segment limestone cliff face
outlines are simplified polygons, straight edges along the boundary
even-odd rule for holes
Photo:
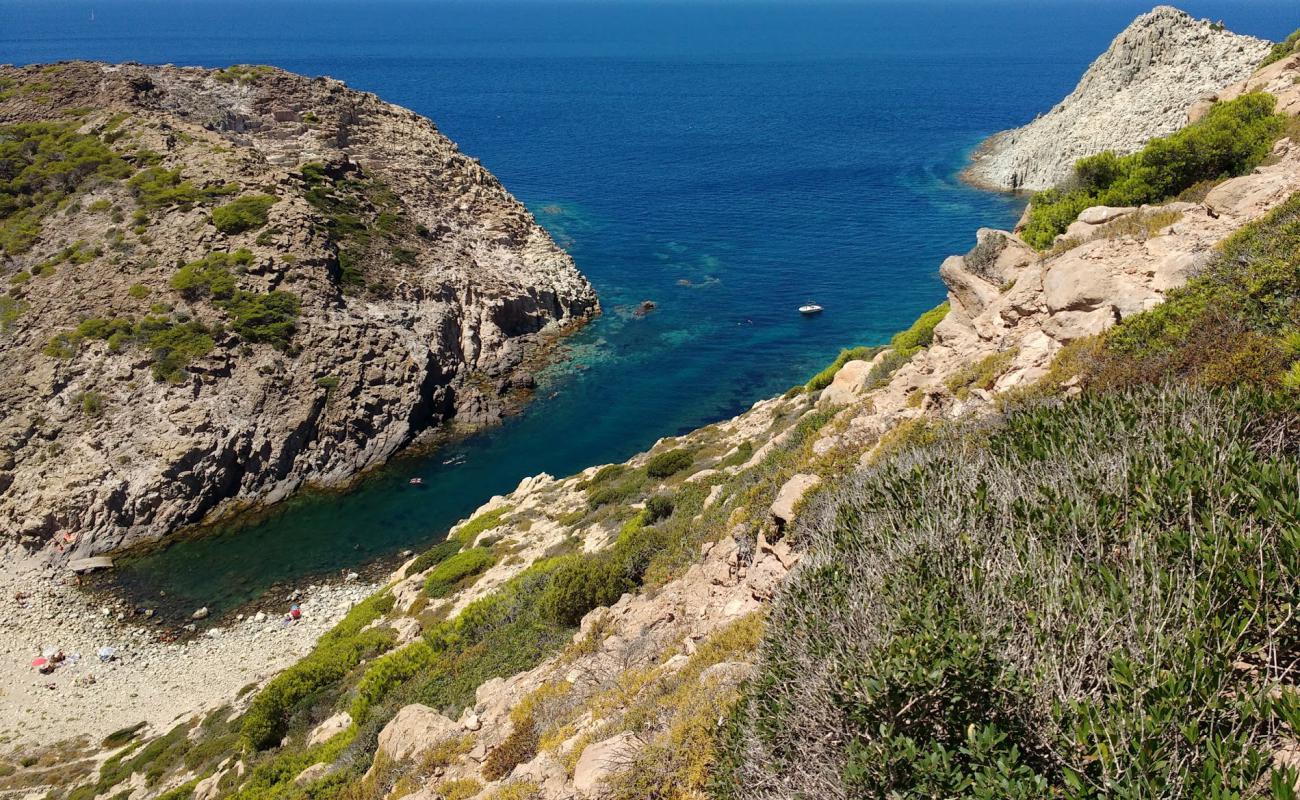
[[[995,189],[1036,190],[1050,188],[1069,176],[1075,160],[1107,150],[1123,153],[1135,151],[1151,138],[1171,133],[1186,124],[1188,111],[1198,100],[1250,75],[1270,47],[1267,41],[1226,31],[1206,20],[1197,20],[1171,6],[1159,6],[1131,23],[1089,68],[1073,92],[1047,113],[1022,127],[996,134],[981,145],[963,176],[970,182]]]
[[[531,384],[520,365],[539,337],[599,313],[593,289],[522,204],[425,118],[327,78],[310,79],[267,68],[204,69],[73,63],[0,71],[0,144],[35,136],[18,123],[51,123],[81,142],[111,150],[114,165],[67,185],[41,186],[35,202],[36,236],[0,246],[0,272],[9,291],[0,338],[0,527],[30,548],[46,546],[65,555],[86,555],[158,536],[233,506],[276,501],[304,484],[337,485],[391,456],[424,430],[452,419],[478,424],[500,416],[510,394]],[[215,254],[227,261],[217,270],[234,281],[178,288],[179,269]],[[214,210],[240,198],[263,202],[262,219],[215,225]],[[291,304],[298,301],[289,336],[258,315],[267,298]],[[158,330],[187,335],[191,351],[175,354]],[[115,320],[116,339],[95,324]]]

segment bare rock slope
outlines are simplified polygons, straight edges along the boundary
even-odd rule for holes
[[[260,66],[211,70],[77,62],[44,67],[0,68],[0,171],[0,275],[9,293],[0,299],[0,528],[26,545],[64,556],[87,555],[150,538],[245,504],[274,502],[304,484],[338,485],[391,456],[423,431],[448,420],[491,421],[531,380],[521,369],[542,338],[599,312],[592,287],[528,212],[478,161],[463,154],[429,120],[327,78],[311,79]]]
[[[1048,112],[1025,126],[997,134],[980,145],[964,175],[969,182],[995,189],[1032,190],[1048,189],[1068,177],[1075,160],[1107,150],[1123,153],[1136,151],[1149,139],[1171,133],[1186,124],[1189,109],[1201,98],[1249,76],[1270,48],[1264,40],[1232,33],[1207,20],[1198,20],[1171,6],[1160,6],[1132,22],[1088,69],[1073,92]]]

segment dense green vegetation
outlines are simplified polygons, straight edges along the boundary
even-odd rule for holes
[[[694,461],[694,454],[688,449],[677,448],[662,452],[651,457],[646,463],[646,474],[653,478],[667,478],[690,467]]]
[[[830,501],[835,511],[800,533],[812,558],[792,580],[771,618],[758,677],[733,719],[731,772],[722,780],[770,787],[770,796],[1181,797],[1244,796],[1268,784],[1273,731],[1292,714],[1293,689],[1271,700],[1272,680],[1290,668],[1300,633],[1291,611],[1300,582],[1300,508],[1294,486],[1300,459],[1277,433],[1300,421],[1294,395],[1220,394],[1163,387],[1132,393],[1107,393],[1016,410],[1001,425],[961,424],[844,484]],[[812,735],[823,730],[844,731],[833,740]]]
[[[150,166],[131,177],[128,183],[143,211],[173,207],[183,210],[187,210],[197,204],[236,193],[240,187],[236,182],[207,187],[199,187],[183,177],[180,169],[168,170],[159,166]]]
[[[425,593],[434,598],[443,598],[468,585],[474,579],[493,566],[497,560],[491,549],[484,547],[477,547],[462,551],[448,557],[432,569],[425,582]]]
[[[238,289],[236,280],[231,270],[244,268],[251,264],[252,256],[248,250],[239,250],[233,253],[214,252],[202,259],[185,265],[172,277],[171,286],[189,300],[211,299],[215,305],[230,314],[232,329],[247,341],[271,344],[282,349],[288,346],[296,327],[296,321],[299,311],[299,301],[297,295],[281,290],[258,293]]]
[[[245,744],[254,749],[263,749],[279,741],[296,706],[334,685],[363,660],[391,647],[394,640],[394,633],[388,628],[362,629],[393,607],[394,600],[390,594],[380,593],[357,605],[340,624],[323,636],[311,654],[273,679],[254,699],[242,720],[241,735]]]
[[[1189,380],[1214,386],[1230,387],[1243,383],[1300,388],[1300,371],[1293,366],[1300,354],[1296,323],[1300,316],[1300,194],[1295,195],[1265,218],[1238,231],[1220,246],[1218,253],[1203,270],[1183,287],[1170,292],[1166,302],[1150,311],[1127,319],[1114,328],[1078,367],[1087,384],[1100,388],[1116,388],[1139,383],[1155,383],[1170,379]]]
[[[175,383],[184,378],[186,367],[194,360],[210,352],[214,346],[213,331],[197,320],[180,322],[161,315],[149,315],[138,321],[128,318],[92,318],[82,321],[75,329],[56,334],[46,345],[42,352],[49,357],[68,359],[75,356],[82,342],[86,340],[105,340],[111,351],[116,352],[129,345],[139,346],[150,352],[152,357],[151,372],[156,381]]]
[[[301,167],[301,177],[306,187],[305,198],[324,216],[326,230],[337,247],[340,285],[350,290],[364,289],[372,294],[383,295],[389,291],[387,280],[375,265],[388,263],[409,264],[414,262],[415,251],[411,249],[411,239],[422,232],[408,220],[402,202],[383,184],[356,171],[334,168],[314,161]]]
[[[1300,730],[1300,698],[1290,672],[1300,647],[1293,607],[1300,580],[1300,507],[1295,486],[1300,460],[1293,443],[1300,409],[1290,377],[1300,354],[1293,328],[1300,296],[1300,195],[1231,238],[1201,274],[1159,306],[1061,354],[1062,376],[1079,373],[1087,389],[1080,398],[1011,401],[1003,419],[954,422],[902,438],[870,468],[820,498],[827,506],[794,534],[810,554],[770,618],[757,676],[725,727],[725,767],[716,778],[717,796],[992,797],[1291,797],[1296,774],[1273,767],[1272,750]],[[973,365],[974,384],[989,370]]]
[[[459,552],[463,544],[458,540],[450,538],[441,542],[414,558],[406,570],[406,575],[413,575],[424,571],[436,565]]]
[[[1041,192],[1034,196],[1022,238],[1032,246],[1041,250],[1051,247],[1057,235],[1063,233],[1083,209],[1096,205],[1131,206],[1168,200],[1198,184],[1244,174],[1262,162],[1285,127],[1286,117],[1273,113],[1276,101],[1271,95],[1258,91],[1212,107],[1204,118],[1167,137],[1152,139],[1140,152],[1120,157],[1109,151],[1078,161],[1075,167],[1073,186]]]
[[[261,228],[266,224],[269,210],[279,199],[273,195],[257,194],[238,198],[227,204],[214,208],[211,219],[215,227],[223,233],[234,234]]]
[[[39,122],[0,126],[0,252],[16,254],[29,249],[41,232],[43,218],[53,211],[67,198],[88,182],[95,179],[112,180],[124,178],[133,172],[132,166],[96,136],[78,133],[76,123]]]
[[[1300,29],[1298,29],[1281,42],[1274,44],[1270,51],[1259,65],[1261,68],[1267,66],[1283,59],[1295,52],[1300,51]]]

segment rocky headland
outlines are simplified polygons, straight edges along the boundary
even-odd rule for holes
[[[495,420],[533,385],[525,361],[541,342],[599,313],[594,291],[569,258],[491,174],[420,116],[328,78],[310,79],[261,66],[215,70],[76,62],[0,70],[0,156],[10,184],[0,192],[0,331],[0,523],[6,542],[62,561],[128,546],[252,505],[274,503],[302,486],[341,487],[440,424],[478,425]]]
[[[1290,55],[1217,92],[1224,103],[1257,89],[1271,93],[1281,114],[1256,127],[1267,147],[1234,177],[1209,176],[1195,198],[1082,210],[1055,241],[1035,249],[1015,231],[979,230],[972,249],[938,265],[948,298],[884,345],[847,350],[820,375],[731,419],[660,442],[632,459],[564,477],[537,475],[484,504],[435,547],[407,561],[295,665],[222,703],[207,696],[168,728],[156,721],[100,739],[21,744],[0,763],[0,790],[83,800],[98,798],[484,800],[793,797],[930,796],[1104,796],[1162,786],[1157,796],[1205,796],[1226,786],[1285,795],[1300,762],[1292,607],[1300,561],[1294,541],[1295,391],[1300,385],[1300,355],[1291,321],[1300,275],[1294,244],[1300,225],[1300,55]],[[1232,417],[1263,391],[1282,392],[1242,425]]]
[[[1223,88],[1251,75],[1271,45],[1262,39],[1235,34],[1208,20],[1199,20],[1171,6],[1160,6],[1138,18],[1115,38],[1105,53],[1090,66],[1072,93],[1047,112],[1025,126],[993,135],[978,148],[962,177],[975,185],[1000,190],[1040,190],[1050,188],[1069,177],[1076,160],[1108,150],[1123,154],[1137,150],[1149,139],[1176,131],[1186,123],[1190,108]]]

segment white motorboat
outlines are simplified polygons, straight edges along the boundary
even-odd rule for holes
[[[804,315],[813,315],[821,313],[824,310],[822,306],[814,303],[809,303],[799,307],[799,312]]]

